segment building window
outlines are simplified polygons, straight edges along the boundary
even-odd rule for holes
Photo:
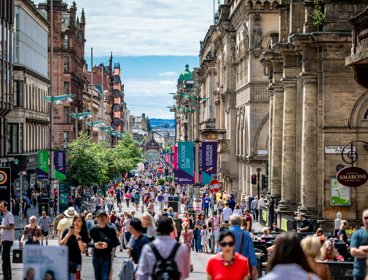
[[[64,82],[64,94],[69,94],[70,90],[69,92],[69,82]]]
[[[69,58],[68,57],[64,57],[64,73],[69,73]]]
[[[23,85],[24,87],[23,81],[17,80],[15,80],[13,84],[13,105],[16,107],[22,107],[23,105]]]
[[[70,112],[69,107],[64,107],[64,123],[67,124],[69,123],[69,114]]]
[[[7,126],[7,153],[10,154],[17,154],[19,151],[19,124],[17,123],[8,123]]]
[[[65,34],[64,39],[63,45],[65,49],[68,49],[69,47],[69,39],[67,34],[66,36]]]
[[[368,120],[368,108],[365,113],[363,118],[364,120]]]

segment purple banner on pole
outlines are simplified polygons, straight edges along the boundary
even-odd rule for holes
[[[183,171],[179,169],[174,169],[174,182],[178,184],[193,184],[193,176],[190,175]]]
[[[217,174],[217,142],[202,142],[201,156],[202,178],[202,184],[205,185],[209,184],[214,177],[215,176],[212,176]]]
[[[61,150],[59,151],[55,151],[54,156],[55,172],[54,176],[56,180],[65,180],[66,178],[66,155],[65,151]]]

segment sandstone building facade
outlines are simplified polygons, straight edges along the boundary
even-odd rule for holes
[[[199,124],[201,141],[216,140],[218,144],[218,174],[225,190],[233,190],[240,196],[247,193],[253,196],[260,194],[267,195],[276,211],[269,216],[281,226],[291,229],[293,223],[288,223],[296,214],[303,212],[321,222],[334,220],[337,211],[342,212],[343,219],[358,220],[367,202],[367,184],[360,187],[347,189],[336,182],[336,171],[347,164],[340,153],[347,143],[367,139],[368,99],[367,90],[354,81],[354,71],[345,65],[345,58],[351,54],[352,42],[350,18],[362,12],[368,6],[368,1],[323,0],[317,8],[311,0],[280,1],[249,1],[229,0],[219,7],[219,20],[210,27],[200,47],[200,65],[193,95],[199,95]],[[356,165],[367,170],[367,152],[363,143],[355,142],[353,148],[359,155]],[[361,26],[354,41],[353,50],[362,52],[363,33]],[[340,192],[344,194],[344,203],[335,203],[341,199]],[[318,21],[315,13],[323,14],[322,20]],[[191,125],[197,125],[194,120]]]

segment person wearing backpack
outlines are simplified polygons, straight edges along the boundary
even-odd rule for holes
[[[188,278],[189,276],[190,265],[188,248],[183,244],[178,243],[176,240],[170,237],[170,233],[174,231],[174,227],[171,219],[167,217],[162,217],[156,222],[157,231],[160,235],[154,241],[144,245],[138,265],[136,276],[138,280],[146,280],[150,279],[155,280],[180,280]]]

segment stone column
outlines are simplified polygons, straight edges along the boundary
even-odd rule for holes
[[[302,78],[303,88],[302,139],[301,168],[301,200],[302,206],[301,210],[312,212],[316,212],[317,206],[318,190],[318,167],[316,163],[318,158],[317,149],[317,125],[318,119],[317,115],[318,109],[318,93],[316,55],[316,48],[307,46],[303,50],[303,67]]]
[[[239,150],[240,152],[239,145],[239,136],[240,120],[240,115],[239,108],[237,108],[236,111],[236,122],[235,137],[236,141],[235,144],[236,148],[235,149],[235,154],[238,155],[239,155]]]
[[[273,72],[274,70],[273,79],[273,103],[272,120],[273,118],[272,127],[272,147],[270,151],[271,155],[271,160],[270,169],[271,179],[270,183],[271,187],[271,195],[274,197],[281,198],[281,185],[282,163],[283,124],[283,118],[284,96],[284,89],[282,83],[280,82],[282,74],[282,60],[280,59],[275,61],[274,60]]]
[[[283,51],[282,54],[284,62],[284,72],[282,81],[284,85],[283,130],[282,157],[281,199],[280,204],[280,209],[292,206],[296,204],[296,176],[295,172],[296,160],[296,111],[297,103],[296,105],[297,89],[296,70],[297,62],[295,53],[292,51]]]

